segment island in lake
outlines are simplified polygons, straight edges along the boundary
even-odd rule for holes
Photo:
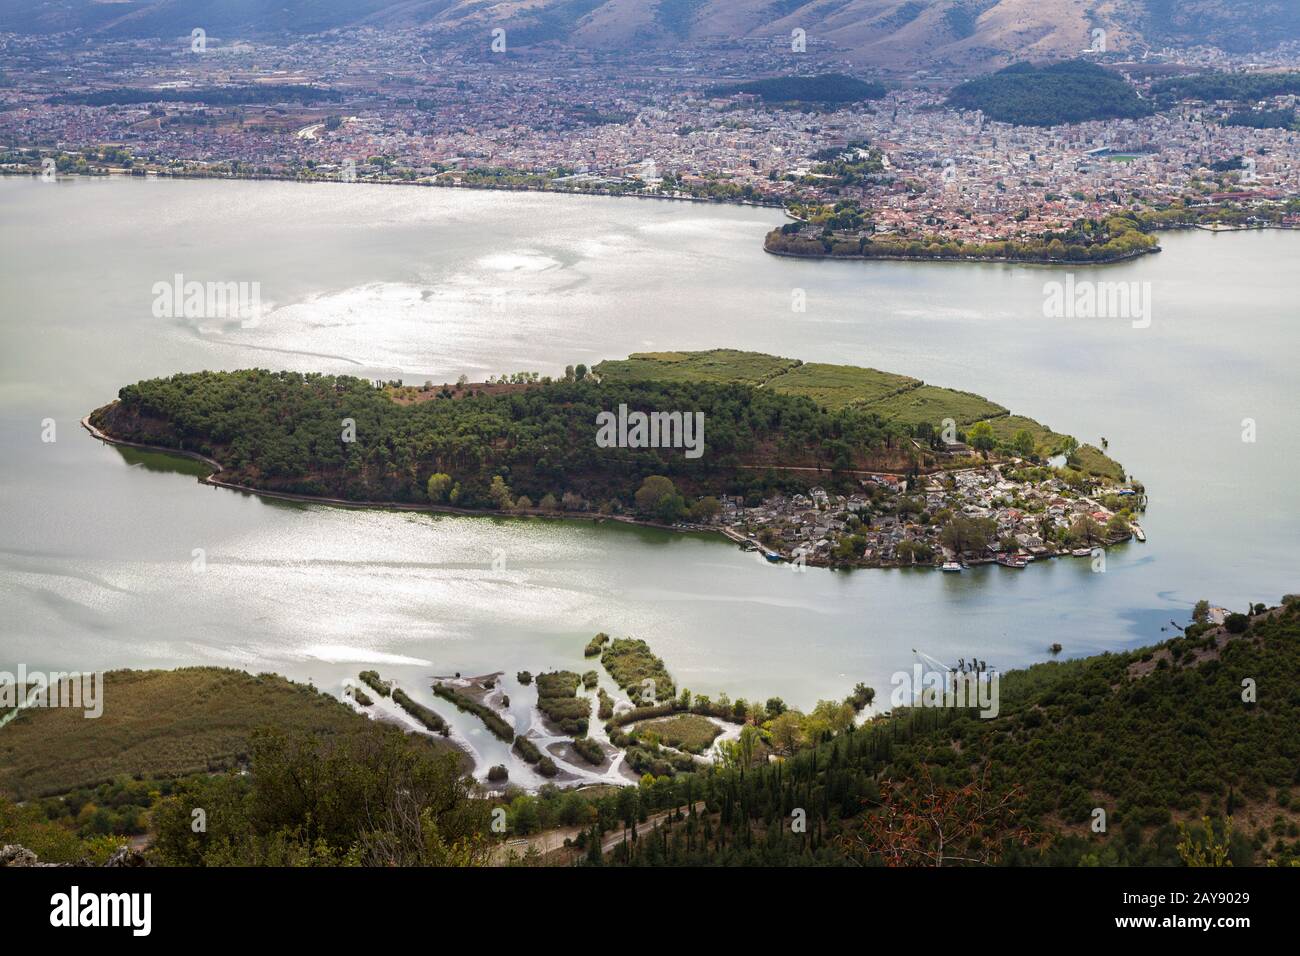
[[[872,368],[810,363],[751,351],[652,352],[570,369],[558,379],[523,371],[478,383],[408,385],[349,377],[252,370],[183,374],[131,384],[84,422],[95,435],[109,441],[175,451],[203,459],[214,470],[207,483],[262,494],[356,506],[626,521],[721,533],[772,560],[838,567],[942,565],[946,571],[994,561],[1016,569],[1039,557],[1094,554],[1095,549],[1145,535],[1133,520],[1145,502],[1144,489],[1104,452],[978,396]],[[667,428],[662,443],[626,427],[636,417]],[[698,448],[681,448],[682,426],[699,421]]]

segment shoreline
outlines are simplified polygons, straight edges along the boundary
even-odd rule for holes
[[[577,512],[510,511],[486,509],[473,509],[427,503],[383,501],[362,501],[253,488],[216,478],[224,469],[217,460],[197,452],[117,438],[102,431],[89,421],[93,412],[81,418],[80,424],[91,436],[104,444],[178,456],[202,462],[213,469],[212,473],[197,479],[201,484],[268,499],[348,508],[495,518],[535,518],[555,520],[580,520],[600,524],[610,521],[632,526],[648,527],[680,534],[703,534],[719,536],[740,547],[744,552],[755,551],[767,563],[786,564],[797,570],[807,565],[833,571],[876,570],[928,570],[945,573],[939,564],[900,564],[871,563],[838,565],[822,560],[819,555],[804,555],[801,560],[771,550],[757,539],[727,526],[670,525],[624,515],[606,515]],[[983,556],[974,560],[960,560],[963,570],[987,564],[999,565],[994,557]],[[1031,562],[1071,556],[1070,550],[1057,553],[1036,555]],[[1099,546],[1103,550],[1133,541],[1131,533],[1127,538]],[[769,552],[780,556],[774,563],[766,557]]]
[[[464,508],[428,503],[365,500],[361,501],[255,488],[215,478],[225,469],[219,462],[198,452],[122,439],[107,434],[92,424],[88,415],[80,419],[81,426],[94,438],[106,444],[183,457],[203,462],[214,469],[211,474],[197,479],[201,484],[270,499],[347,508],[445,514],[473,517],[518,518],[537,518],[557,520],[583,520],[598,524],[609,521],[682,533],[720,534],[722,529],[697,526],[670,525],[624,515],[607,515],[578,512],[551,513],[537,510],[515,511]]]
[[[765,253],[778,257],[816,261],[834,260],[858,262],[883,261],[984,263],[1032,266],[1071,267],[1108,266],[1163,252],[1163,247],[1159,245],[1103,259],[1076,260],[1047,258],[1019,259],[1003,257],[887,255],[872,256],[858,255],[836,255],[829,253],[800,253],[770,249],[765,236],[763,247]],[[1162,232],[1202,231],[1214,234],[1260,231],[1298,232],[1300,227],[1271,222],[1240,225],[1199,223],[1172,223],[1150,230],[1152,235]]]
[[[832,260],[837,261],[864,262],[878,261],[887,262],[933,262],[978,263],[1057,267],[1062,266],[1079,267],[1111,265],[1162,252],[1160,245],[1100,260],[1078,260],[1043,258],[1031,259],[1019,259],[1002,257],[951,256],[882,255],[878,256],[818,254],[807,254],[774,250],[764,241],[763,252],[778,257],[816,261]]]
[[[142,174],[132,170],[112,168],[99,173],[58,173],[56,179],[153,179],[287,182],[307,185],[318,184],[397,186],[533,193],[550,195],[667,201],[762,209],[782,210],[788,219],[800,221],[790,213],[784,202],[580,189],[562,189],[533,186],[483,183],[468,184],[461,182],[445,183],[434,180],[374,179],[347,181],[330,178],[315,178],[270,174],[211,174],[148,169]],[[1160,245],[1099,260],[1080,260],[1045,258],[1023,259],[999,257],[887,255],[872,256],[819,253],[806,254],[769,249],[765,236],[762,247],[766,254],[784,258],[820,261],[942,262],[1060,267],[1085,267],[1114,265],[1164,251]],[[1151,233],[1196,230],[1209,232],[1300,231],[1300,227],[1274,223],[1239,225],[1221,225],[1213,223],[1172,223],[1153,229]],[[0,176],[39,178],[42,174],[37,170],[0,169]],[[14,147],[42,149],[47,147]]]
[[[544,194],[656,200],[758,208],[784,209],[784,202],[764,202],[752,200],[607,191],[591,189],[565,189],[518,185],[482,183],[446,183],[428,180],[384,179],[361,179],[350,181],[324,177],[308,178],[288,175],[262,174],[247,175],[235,174],[211,174],[149,169],[142,175],[127,169],[110,169],[101,173],[87,173],[65,172],[57,174],[56,179],[154,179],[287,182],[310,185],[316,184],[401,186],[488,191],[524,192]],[[41,172],[0,169],[0,175],[17,177],[40,178]]]

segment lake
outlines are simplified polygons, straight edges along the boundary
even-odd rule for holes
[[[0,178],[1,591],[0,669],[97,669],[211,664],[282,673],[335,692],[364,665],[396,678],[428,703],[427,675],[520,669],[579,668],[584,643],[596,631],[647,638],[682,685],[698,693],[780,697],[801,708],[868,682],[887,703],[891,674],[913,664],[913,648],[947,661],[977,656],[1002,669],[1045,659],[1054,641],[1071,657],[1159,641],[1170,618],[1184,624],[1197,598],[1235,608],[1300,590],[1296,357],[1300,355],[1300,233],[1163,234],[1161,254],[1076,275],[1081,279],[1151,282],[1152,320],[1044,318],[1044,282],[1062,279],[1065,269],[993,264],[798,261],[764,255],[761,238],[782,216],[774,210],[642,200],[360,185],[136,180],[43,182]],[[526,369],[547,374],[640,350],[732,347],[886,369],[979,394],[1108,450],[1148,487],[1147,542],[1111,549],[1104,574],[1080,558],[1041,563],[1019,572],[988,566],[957,575],[905,570],[840,572],[769,565],[718,537],[577,522],[414,515],[273,502],[197,484],[193,463],[105,447],[78,428],[78,419],[135,380],[185,371],[259,366],[440,383]],[[181,274],[188,280],[260,282],[265,315],[256,325],[154,318],[152,286]],[[437,704],[483,755],[499,755],[484,731]],[[55,421],[57,441],[42,442],[44,420]],[[1256,441],[1243,441],[1243,419],[1253,419]]]

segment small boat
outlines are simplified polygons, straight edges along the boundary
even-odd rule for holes
[[[960,572],[964,569],[961,563],[957,561],[945,561],[940,568],[944,572]]]
[[[1144,530],[1136,524],[1131,524],[1131,528],[1136,539],[1140,542],[1146,542],[1146,536]]]
[[[778,553],[773,551],[764,551],[763,554],[764,558],[768,561],[774,563],[780,562],[782,560],[782,556]]]
[[[1074,549],[1070,552],[1072,556],[1079,557],[1089,557],[1092,553],[1092,549],[1088,547],[1082,547]]]

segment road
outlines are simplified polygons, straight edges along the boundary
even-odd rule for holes
[[[586,827],[565,827],[545,831],[526,837],[514,839],[494,848],[491,857],[492,865],[506,865],[511,851],[521,858],[532,847],[543,857],[563,848],[565,839],[576,840],[579,833],[590,828]],[[620,829],[604,836],[601,847],[603,853],[608,853],[628,838],[631,831]],[[642,833],[662,822],[675,811],[667,810],[649,815],[646,821],[638,824],[638,833]],[[702,801],[695,803],[696,813],[701,812],[704,805]]]

